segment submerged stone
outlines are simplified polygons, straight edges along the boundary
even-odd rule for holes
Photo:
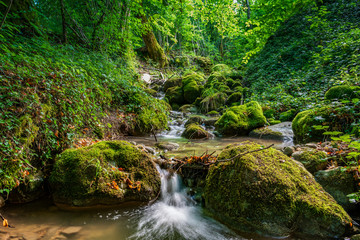
[[[66,150],[56,158],[55,164],[49,180],[55,203],[76,206],[109,205],[118,204],[131,201],[146,202],[156,197],[160,187],[160,178],[154,163],[150,157],[135,146],[125,141],[103,141],[88,147]]]
[[[261,139],[268,139],[279,140],[283,140],[283,134],[280,132],[274,131],[268,128],[259,128],[261,129],[256,129],[250,132],[249,135],[251,137],[253,137]]]
[[[211,167],[207,176],[204,195],[206,207],[214,217],[236,230],[264,234],[279,237],[284,237],[296,232],[322,237],[340,237],[352,229],[351,218],[322,187],[318,184],[310,173],[298,163],[277,150],[271,148],[239,156],[243,153],[261,149],[261,146],[254,143],[246,142],[229,146],[219,155],[218,160],[233,159],[230,161],[222,162]]]

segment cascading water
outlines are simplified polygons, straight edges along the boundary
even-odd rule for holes
[[[186,119],[183,113],[182,112],[172,111],[170,113],[170,119],[169,126],[170,130],[168,131],[164,131],[161,135],[162,137],[167,138],[181,138],[181,135],[182,133],[185,129],[185,123]]]
[[[158,169],[161,175],[161,197],[157,202],[150,206],[146,207],[138,220],[137,231],[130,239],[172,239],[177,240],[182,239],[201,240],[238,239],[244,239],[239,237],[227,228],[214,220],[204,216],[200,207],[196,206],[195,202],[186,194],[186,189],[182,188],[180,177],[176,174],[171,174],[166,170]]]

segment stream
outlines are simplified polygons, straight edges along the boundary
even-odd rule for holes
[[[158,168],[161,178],[161,194],[158,200],[152,205],[124,205],[110,208],[68,209],[64,210],[54,206],[50,198],[45,198],[27,204],[17,205],[7,205],[0,211],[6,215],[10,224],[17,228],[0,231],[0,239],[69,239],[90,240],[155,239],[179,240],[184,239],[198,240],[247,239],[271,239],[252,234],[244,234],[238,235],[223,225],[206,215],[201,207],[187,195],[187,189],[183,186],[180,176],[173,174],[169,174],[166,170]],[[218,155],[222,149],[229,144],[248,140],[255,141],[265,146],[273,144],[280,148],[292,144],[292,137],[287,138],[283,141],[263,140],[246,137],[226,138],[215,138],[207,140],[188,140],[181,137],[187,116],[179,112],[171,112],[172,117],[169,131],[162,132],[158,137],[158,141],[165,141],[179,144],[179,150],[165,153],[169,157],[190,155],[194,154],[200,155],[206,151],[211,152],[215,151]],[[156,144],[153,137],[132,137],[125,140],[152,147]],[[289,126],[285,126],[280,130],[289,133]]]

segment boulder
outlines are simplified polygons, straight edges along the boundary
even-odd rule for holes
[[[164,92],[166,92],[169,88],[176,87],[181,87],[182,85],[182,79],[180,78],[170,78],[172,79],[168,79],[164,84]]]
[[[212,135],[208,132],[198,125],[194,123],[192,123],[187,126],[185,130],[182,134],[182,137],[184,137],[188,139],[207,139],[212,137]]]
[[[326,169],[326,168],[328,164],[327,159],[327,155],[325,152],[321,151],[317,151],[313,149],[303,149],[292,154],[292,157],[296,160],[302,163],[304,166],[309,172],[314,174],[317,171]]]
[[[201,92],[198,83],[200,83],[205,80],[204,79],[202,76],[202,75],[195,73],[190,73],[192,74],[188,74],[183,78],[182,83],[183,87],[182,87],[184,95],[184,99],[186,102],[191,104],[192,103],[199,97]]]
[[[229,108],[220,118],[215,124],[216,129],[222,134],[227,135],[246,135],[252,130],[259,127],[263,127],[266,123],[266,119],[263,114],[262,109],[258,102],[253,101],[244,105],[236,106]]]
[[[179,144],[170,142],[160,142],[155,144],[156,147],[163,150],[170,151],[176,150],[180,147]]]
[[[283,140],[283,134],[280,132],[274,131],[268,128],[258,128],[260,129],[255,129],[250,132],[249,135],[251,137],[262,139],[268,139],[279,140]]]
[[[205,201],[205,206],[214,217],[237,231],[253,232],[278,237],[284,237],[296,232],[321,237],[340,237],[352,230],[352,220],[342,207],[317,183],[312,175],[300,164],[273,148],[256,151],[262,149],[260,145],[248,142],[228,146],[219,156],[219,160],[232,159],[212,166],[207,176],[204,195]],[[255,151],[244,155],[239,155],[250,151]]]
[[[289,147],[285,147],[283,150],[283,153],[288,156],[290,156],[296,151],[294,147],[290,146],[287,146]]]
[[[9,195],[8,200],[9,203],[17,203],[15,204],[23,203],[27,203],[35,200],[40,198],[45,195],[44,183],[44,179],[43,174],[41,171],[39,171],[31,173],[25,177],[25,181],[21,183],[18,187],[12,190]]]
[[[49,181],[53,196],[54,202],[59,205],[82,206],[105,205],[113,205],[131,201],[142,202],[147,202],[156,197],[160,189],[160,177],[155,165],[151,158],[144,152],[140,150],[135,146],[125,141],[103,141],[87,147],[75,149],[67,149],[56,158],[53,170],[50,176]]]
[[[204,123],[205,119],[203,116],[195,115],[191,115],[193,116],[189,116],[191,117],[186,121],[185,126],[186,128],[189,125],[194,123],[200,125]]]
[[[281,113],[279,119],[281,122],[292,121],[296,115],[297,111],[295,109],[291,109],[285,112]]]
[[[233,103],[237,103],[241,101],[242,95],[242,93],[240,92],[236,92],[232,94],[231,94],[226,101],[227,106],[228,105],[232,105]]]
[[[318,183],[320,183],[323,188],[343,207],[347,210],[351,210],[354,208],[354,204],[350,203],[349,198],[346,196],[357,191],[356,185],[356,181],[353,176],[353,173],[346,171],[342,171],[342,167],[337,167],[337,168],[326,170],[319,171],[315,173],[315,178]]]
[[[172,87],[168,89],[167,90],[165,96],[168,100],[170,105],[175,105],[173,104],[182,105],[185,101],[183,96],[183,92],[181,87]]]
[[[360,88],[359,86],[341,85],[339,86],[335,86],[330,88],[325,94],[325,98],[330,100],[335,99],[345,99],[360,98]]]

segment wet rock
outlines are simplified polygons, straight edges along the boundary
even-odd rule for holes
[[[62,230],[60,233],[68,237],[78,234],[81,230],[82,228],[78,226],[70,226],[72,227],[68,227]]]
[[[313,149],[308,149],[304,148],[300,151],[298,151],[292,154],[292,157],[296,160],[302,163],[309,172],[314,173],[317,171],[326,169],[327,165],[328,165],[326,152],[321,151],[317,151]]]
[[[315,143],[309,143],[305,144],[305,147],[316,149],[318,145]]]
[[[155,155],[156,153],[155,149],[151,148],[152,147],[145,146],[144,148],[147,153]]]
[[[205,206],[213,215],[217,219],[234,229],[240,231],[255,232],[272,236],[284,237],[296,232],[322,237],[339,237],[347,233],[352,229],[350,216],[343,209],[315,180],[311,174],[293,160],[282,153],[272,148],[235,157],[242,153],[261,149],[260,145],[248,142],[228,146],[217,159],[222,160],[234,158],[233,161],[227,161],[211,166],[206,179],[206,185],[204,194]]]
[[[194,115],[192,116],[186,121],[185,126],[185,127],[189,126],[189,125],[194,123],[200,125],[204,123],[205,119],[204,117],[198,115]]]
[[[295,152],[295,148],[293,147],[286,147],[283,149],[283,153],[288,156],[290,156]]]
[[[135,146],[125,141],[103,141],[90,146],[77,149],[67,149],[56,158],[53,170],[49,179],[50,186],[53,193],[53,198],[56,204],[76,206],[113,205],[131,201],[146,202],[156,197],[160,188],[160,176],[153,161],[148,154],[140,150]]]
[[[355,206],[349,202],[347,195],[353,193],[357,191],[356,185],[356,181],[353,176],[353,173],[341,170],[341,167],[337,167],[337,168],[326,170],[319,171],[315,173],[315,178],[317,182],[321,184],[324,189],[343,207],[347,210],[352,210]]]
[[[249,135],[251,137],[262,139],[266,139],[281,140],[283,139],[283,136],[281,132],[277,132],[272,130],[268,128],[258,128],[260,129],[256,129],[250,132]]]
[[[30,173],[25,179],[24,183],[22,183],[16,188],[12,191],[10,192],[8,200],[9,203],[27,203],[35,200],[45,195],[43,173],[40,171],[34,173]]]
[[[188,139],[207,139],[212,137],[212,135],[208,132],[198,125],[193,123],[193,124],[188,125],[185,130],[182,134],[182,137],[184,137]]]
[[[220,118],[217,117],[214,117],[204,120],[204,125],[207,127],[213,127],[218,119]]]
[[[180,147],[179,144],[170,142],[158,142],[160,143],[156,143],[155,146],[160,149],[170,151],[176,150]]]

